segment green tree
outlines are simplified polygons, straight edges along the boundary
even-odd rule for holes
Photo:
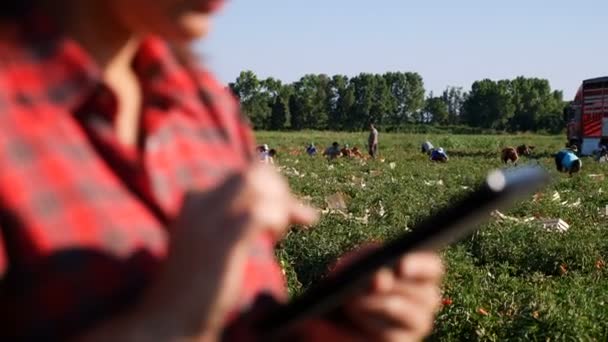
[[[419,122],[423,120],[420,119],[420,113],[424,107],[425,103],[425,92],[424,83],[422,77],[418,73],[406,72],[405,75],[407,82],[408,86],[405,99],[405,106],[406,114],[410,121],[416,121],[417,118]]]
[[[364,129],[372,119],[371,115],[372,107],[375,101],[376,79],[374,75],[363,73],[351,79],[354,90],[354,102],[349,121],[347,125],[348,128],[353,130]]]
[[[301,99],[296,95],[295,90],[294,93],[290,95],[288,104],[289,108],[290,116],[290,128],[293,130],[300,130],[305,128],[305,109]]]
[[[344,129],[347,120],[354,100],[354,96],[351,90],[350,95],[348,94],[349,86],[349,77],[342,75],[334,75],[330,81],[327,101],[328,99],[328,128],[332,130],[339,130]]]
[[[256,129],[267,129],[268,127],[270,113],[269,100],[268,94],[264,92],[263,83],[259,81],[256,75],[251,71],[242,71],[236,81],[230,86],[232,90],[240,100],[242,112],[247,115]]]
[[[446,103],[448,110],[448,124],[460,124],[462,119],[461,117],[466,96],[461,87],[447,87],[444,91],[442,95],[442,100]]]
[[[443,125],[449,123],[449,115],[448,106],[442,97],[434,97],[431,92],[430,97],[426,101],[424,112],[426,114],[428,122],[430,122]]]
[[[561,117],[563,110],[563,93],[552,91],[549,81],[544,79],[519,77],[511,81],[511,92],[513,96],[514,115],[509,124],[511,131],[529,131],[546,130],[553,131],[558,121],[556,117]]]
[[[330,78],[326,75],[316,75],[310,74],[302,77],[299,81],[294,84],[294,95],[297,100],[297,106],[300,111],[298,120],[301,120],[301,128],[318,129],[326,129],[328,121],[328,91],[330,88]]]
[[[393,112],[396,105],[394,99],[386,82],[382,75],[374,75],[374,81],[373,100],[372,105],[370,108],[370,120],[378,124],[381,124],[386,121],[385,118],[389,117],[388,113]]]
[[[288,105],[285,101],[285,99],[280,96],[275,96],[275,101],[272,107],[271,115],[270,120],[270,129],[275,130],[282,130],[286,128],[287,118],[288,113],[289,109],[288,110]]]
[[[391,102],[387,107],[388,112],[387,121],[392,124],[397,125],[421,119],[419,114],[424,107],[425,103],[425,93],[424,84],[421,76],[417,73],[405,72],[389,72],[382,75],[385,81],[391,95]]]
[[[480,81],[476,81],[472,86],[471,91],[464,104],[464,118],[466,123],[474,127],[490,128],[492,129],[503,130],[507,128],[507,124],[514,114],[514,108],[512,96],[510,89],[510,81],[506,80],[502,80],[497,82],[487,79]]]

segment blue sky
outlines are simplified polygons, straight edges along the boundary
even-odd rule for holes
[[[289,83],[308,73],[344,74],[352,76],[361,72],[414,71],[422,74],[427,91],[441,92],[448,85],[469,89],[473,81],[485,78],[500,79],[520,76],[548,78],[555,89],[564,90],[566,99],[570,99],[583,79],[608,75],[608,0],[511,0],[507,1],[481,0],[313,0],[304,1],[284,0],[230,0],[225,9],[215,18],[213,31],[207,39],[197,44],[207,63],[223,82],[233,81],[241,70],[251,69],[261,77],[273,76]]]

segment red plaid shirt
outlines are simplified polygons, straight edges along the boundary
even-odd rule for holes
[[[153,37],[145,39],[132,65],[143,88],[143,109],[138,148],[132,149],[120,144],[114,134],[114,121],[117,105],[115,96],[101,81],[99,68],[76,42],[47,27],[43,19],[26,24],[4,27],[0,39],[0,340],[16,339],[37,340],[61,339],[72,336],[129,307],[150,283],[167,253],[168,227],[178,212],[184,192],[191,189],[204,190],[216,185],[231,172],[244,169],[248,164],[253,142],[248,126],[242,122],[235,100],[207,72],[183,68],[163,42]],[[259,293],[268,292],[276,296],[285,295],[282,274],[274,259],[272,241],[260,241],[248,264],[241,303],[246,308]]]

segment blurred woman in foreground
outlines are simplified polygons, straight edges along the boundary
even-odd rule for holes
[[[208,72],[194,64],[183,46],[208,33],[211,15],[221,2],[204,0],[91,0],[11,1],[0,3],[0,171],[0,340],[63,340],[78,337],[85,340],[114,341],[219,340],[227,324],[256,309],[255,299],[266,293],[282,303],[286,298],[281,270],[274,259],[273,248],[290,224],[313,224],[317,213],[296,201],[284,179],[255,161],[253,138],[234,100]],[[417,340],[430,332],[437,303],[441,264],[433,254],[416,254],[403,259],[399,269],[379,271],[369,290],[345,304],[343,321],[304,322],[292,334],[309,340]],[[242,336],[255,337],[242,325]]]

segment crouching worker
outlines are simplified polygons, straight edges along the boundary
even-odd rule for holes
[[[315,143],[311,143],[306,149],[306,153],[310,156],[312,157],[316,155],[317,154],[317,150],[314,144]]]
[[[443,148],[439,147],[440,148],[434,149],[431,151],[430,160],[434,162],[447,162],[449,158],[448,158],[447,154]]]
[[[323,154],[323,156],[327,157],[329,159],[335,159],[341,156],[342,153],[338,142],[333,142],[331,146],[326,149]]]
[[[356,158],[364,158],[363,154],[361,152],[357,146],[353,147],[351,151],[352,152],[352,156]]]
[[[555,157],[556,168],[559,172],[568,173],[572,177],[573,173],[578,173],[582,167],[582,162],[579,157],[575,154],[575,150],[569,148],[560,151]]]
[[[341,155],[344,157],[349,158],[353,157],[353,153],[348,144],[346,144],[341,150]]]
[[[425,154],[430,155],[432,151],[434,148],[433,144],[429,141],[425,141],[421,146],[421,152]]]
[[[276,150],[270,150],[268,145],[266,144],[265,144],[258,147],[258,154],[259,160],[261,163],[273,165],[274,163],[274,155],[276,155]]]

